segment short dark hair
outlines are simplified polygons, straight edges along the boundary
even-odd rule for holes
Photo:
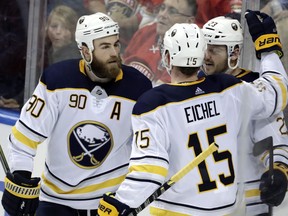
[[[179,71],[185,75],[191,76],[191,75],[195,74],[199,71],[200,67],[178,67],[179,69]]]
[[[228,18],[237,19],[241,24],[241,14],[240,13],[232,12],[230,13],[228,13],[224,15],[227,19]]]

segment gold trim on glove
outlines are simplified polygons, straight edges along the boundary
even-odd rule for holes
[[[32,199],[37,198],[39,197],[40,189],[40,184],[37,185],[37,187],[25,187],[18,185],[11,181],[6,177],[5,180],[5,189],[10,193],[18,197],[24,198],[27,199]]]

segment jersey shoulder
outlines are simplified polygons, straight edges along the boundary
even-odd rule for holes
[[[252,82],[257,79],[259,78],[259,73],[251,71],[252,70],[241,69],[241,71],[236,77],[247,82]]]
[[[143,84],[144,85],[152,85],[151,81],[143,74],[137,69],[131,66],[125,65],[123,63],[122,68],[122,70],[124,75],[124,79],[130,82],[136,81],[138,84],[138,82]]]
[[[139,71],[133,67],[125,65],[122,65],[123,77],[122,79],[115,83],[118,86],[117,91],[118,96],[127,97],[131,99],[136,101],[139,97],[141,95],[148,90],[152,88],[152,82],[144,75]]]
[[[82,73],[81,70],[80,59],[68,59],[70,60],[65,60],[51,65],[45,69],[44,69],[43,73],[40,78],[41,82],[46,85],[48,90],[52,90],[64,88],[85,88],[87,84],[87,80],[89,79],[84,72],[84,66]]]
[[[168,105],[170,103],[182,102],[188,99],[199,97],[204,97],[208,94],[215,93],[219,93],[226,90],[232,86],[234,86],[242,82],[242,81],[238,79],[231,75],[223,74],[217,74],[204,77],[194,82],[189,83],[185,84],[163,84],[152,89],[144,93],[138,100],[134,107],[133,112],[134,115],[140,115],[146,113],[155,109],[159,107]]]
[[[119,80],[108,82],[110,83],[105,84],[93,82],[86,74],[84,68],[84,63],[79,59],[70,59],[72,60],[67,60],[50,65],[49,67],[45,69],[40,79],[41,82],[47,86],[47,89],[52,91],[58,89],[70,88],[73,89],[86,89],[90,91],[97,85],[105,89],[108,94],[111,95],[119,96],[135,100],[145,91],[152,88],[152,84],[150,80],[144,75],[136,69],[130,66],[122,65],[123,76],[120,77]]]

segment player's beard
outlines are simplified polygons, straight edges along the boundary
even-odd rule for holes
[[[92,70],[95,75],[100,78],[106,78],[115,79],[119,73],[121,68],[122,60],[119,55],[118,57],[111,58],[105,62],[99,61],[94,55],[91,65]],[[111,62],[115,62],[116,60],[116,64]]]

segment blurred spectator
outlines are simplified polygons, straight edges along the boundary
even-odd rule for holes
[[[154,86],[158,85],[158,84],[170,82],[170,77],[163,66],[161,62],[161,57],[159,45],[162,44],[162,40],[165,33],[173,24],[178,23],[193,23],[195,19],[197,8],[196,0],[184,0],[180,1],[168,0],[164,0],[160,7],[157,15],[156,22],[148,24],[141,28],[135,33],[130,41],[128,46],[124,52],[123,59],[125,63],[134,67],[141,71],[144,74],[152,81]]]
[[[88,13],[94,13],[98,12],[107,13],[106,8],[106,4],[104,0],[82,0],[83,2],[84,7]]]
[[[140,22],[142,18],[139,12],[138,1],[136,0],[108,0],[106,6],[107,13],[114,21],[118,22],[120,29],[121,52],[123,52],[127,46],[131,38],[138,28]]]
[[[75,10],[68,6],[62,5],[58,5],[51,11],[48,17],[47,22],[46,30],[45,59],[45,67],[51,64],[64,60],[74,58],[82,58],[75,42],[75,34],[76,24],[79,17]]]
[[[241,15],[242,5],[242,0],[231,0],[230,4],[231,10],[231,12],[240,13]]]
[[[47,0],[47,9],[48,15],[53,9],[54,8],[59,5],[65,5],[72,8],[73,10],[77,11],[78,15],[80,16],[88,13],[85,7],[85,2],[83,2],[87,0]]]
[[[1,49],[0,56],[0,107],[11,108],[19,108],[23,103],[23,94],[25,78],[26,60],[27,36],[27,24],[29,4],[29,0],[22,1],[20,7],[17,0],[10,0],[8,1],[0,1],[0,45]],[[20,11],[22,10],[28,10],[26,11]]]
[[[145,25],[154,21],[157,15],[159,10],[159,6],[163,3],[163,0],[138,0],[140,5],[141,5],[140,9],[140,13],[142,17],[141,20],[140,25],[139,23],[139,28],[143,27]]]
[[[226,14],[231,12],[231,8],[230,1],[232,0],[197,0],[198,8],[196,19],[196,23],[197,23],[199,27],[201,27],[209,20],[213,18],[218,16],[222,16]]]

